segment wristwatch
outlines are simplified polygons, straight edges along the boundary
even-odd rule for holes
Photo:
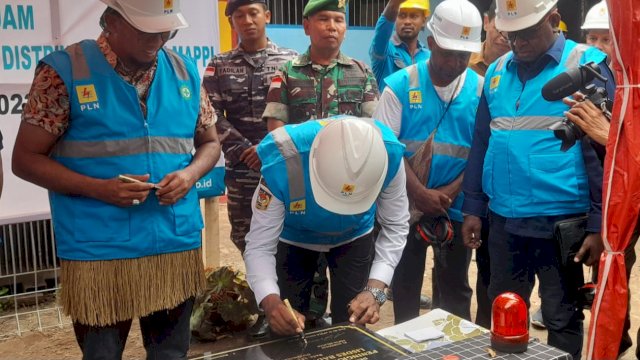
[[[386,302],[387,298],[385,291],[383,289],[367,286],[363,289],[363,291],[367,291],[371,293],[378,304],[380,306],[381,306]]]

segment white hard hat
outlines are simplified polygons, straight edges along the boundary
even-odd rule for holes
[[[525,29],[535,25],[557,4],[558,0],[497,0],[497,6],[495,22],[496,28],[500,31],[513,32]]]
[[[182,14],[180,8],[180,0],[100,0],[115,10],[125,18],[132,26],[141,31],[149,33],[158,33],[180,29],[188,27],[188,23]]]
[[[439,47],[449,50],[471,52],[481,52],[481,46],[482,18],[477,8],[470,2],[466,0],[445,0],[436,7],[427,25]]]
[[[315,200],[319,205],[327,210],[338,214],[349,215],[364,213],[372,207],[380,192],[387,173],[388,157],[381,133],[372,120],[353,117],[342,117],[329,120],[316,136],[312,144],[309,156],[309,167],[311,187]]]
[[[587,13],[584,23],[581,28],[586,30],[591,29],[600,29],[609,30],[609,14],[607,4],[605,0],[603,0],[592,7]]]

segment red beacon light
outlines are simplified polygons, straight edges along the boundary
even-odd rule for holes
[[[528,310],[525,302],[518,294],[511,292],[506,292],[501,294],[493,301],[492,310],[491,343],[492,348],[499,351],[507,353],[518,353],[525,352],[527,349],[529,338]]]

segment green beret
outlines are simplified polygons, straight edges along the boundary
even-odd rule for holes
[[[248,5],[256,3],[262,4],[266,5],[266,0],[228,0],[225,11],[225,16],[231,16],[235,10],[242,6]]]
[[[334,11],[339,12],[346,13],[346,5],[349,0],[309,0],[303,11],[303,17],[307,17],[316,13],[320,11]]]

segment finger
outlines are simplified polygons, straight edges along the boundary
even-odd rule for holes
[[[574,262],[579,263],[584,257],[587,254],[588,250],[588,246],[585,246],[585,244],[583,244],[577,253],[574,258]]]
[[[567,105],[571,107],[575,106],[578,102],[568,97],[564,97],[562,101]]]
[[[361,317],[363,312],[364,312],[365,308],[362,307],[359,301],[355,300],[351,302],[349,309],[350,309],[350,313],[349,322],[354,323]]]
[[[374,306],[370,306],[359,319],[358,318],[357,324],[362,325],[364,325],[368,323],[372,318],[376,310],[375,310]]]
[[[369,324],[374,324],[378,322],[380,320],[379,311],[375,311],[373,315],[370,319],[368,323]]]
[[[570,112],[565,112],[565,116],[572,122],[579,126],[579,127],[583,127],[585,124],[585,123],[581,118]]]
[[[296,311],[296,314],[298,321],[299,326],[301,330],[304,330],[305,328],[305,324],[306,318],[305,316],[301,314]]]
[[[585,99],[585,95],[580,92],[576,92],[571,96],[577,101],[583,101]]]

